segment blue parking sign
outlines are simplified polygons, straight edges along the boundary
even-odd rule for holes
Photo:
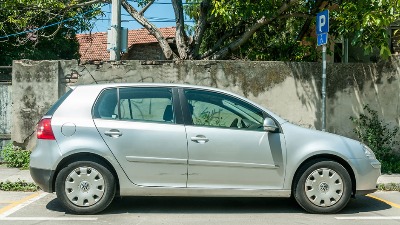
[[[317,37],[317,46],[318,46],[322,45],[327,44],[328,37],[328,33],[320,33],[322,34],[318,34]]]
[[[324,33],[328,33],[329,31],[329,10],[325,10],[317,14],[317,22],[316,31],[317,35],[320,34]]]

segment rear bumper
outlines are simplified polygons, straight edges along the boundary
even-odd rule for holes
[[[54,187],[53,182],[54,172],[53,170],[49,170],[36,168],[30,167],[30,172],[31,176],[36,184],[40,187],[43,191],[51,193],[54,192]]]

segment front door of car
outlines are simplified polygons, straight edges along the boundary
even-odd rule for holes
[[[138,88],[128,88],[110,89],[103,91],[93,109],[94,121],[99,132],[131,181],[137,185],[146,186],[169,187],[186,187],[187,177],[187,142],[184,124],[177,123],[176,110],[177,99],[174,101],[172,90],[171,88],[152,87],[142,87]]]
[[[247,189],[282,189],[284,180],[285,152],[283,133],[278,132],[267,132],[263,130],[263,121],[266,114],[253,105],[235,97],[220,93],[193,89],[184,90],[187,106],[187,120],[192,121],[186,127],[189,157],[188,162],[188,187],[199,188],[224,188]]]

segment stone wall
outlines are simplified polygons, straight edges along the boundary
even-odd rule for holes
[[[152,43],[148,44],[139,44],[130,46],[129,51],[128,53],[123,55],[122,58],[124,60],[128,60],[126,59],[133,60],[163,60],[165,59],[164,54],[159,44],[157,43]]]
[[[185,61],[181,62],[161,61],[123,61],[119,63],[103,63],[95,65],[80,65],[73,61],[54,61],[30,62],[18,61],[14,62],[13,75],[13,122],[12,139],[16,142],[22,143],[27,141],[27,137],[33,132],[34,124],[47,109],[65,90],[65,85],[73,85],[116,82],[148,82],[181,83],[216,87],[230,91],[246,97],[264,106],[289,121],[302,126],[317,129],[321,128],[321,63],[269,62],[225,61]],[[327,73],[327,131],[350,137],[354,137],[352,124],[348,117],[356,116],[363,111],[363,105],[368,104],[374,109],[378,111],[380,117],[393,126],[400,126],[400,60],[384,64],[328,64]]]

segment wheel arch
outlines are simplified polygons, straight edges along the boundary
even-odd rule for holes
[[[56,179],[60,171],[63,168],[67,165],[73,162],[80,161],[90,161],[98,163],[106,167],[110,170],[111,173],[115,176],[116,184],[116,196],[119,196],[120,190],[120,181],[117,173],[114,167],[108,160],[101,156],[97,154],[86,152],[80,152],[68,156],[62,159],[58,164],[52,179],[52,185],[51,189],[55,191],[55,187]]]
[[[294,175],[292,178],[291,188],[292,196],[294,196],[293,190],[295,189],[295,186],[299,177],[298,174],[303,166],[308,163],[317,159],[321,160],[325,159],[334,161],[340,164],[346,169],[350,176],[352,184],[352,196],[354,196],[356,192],[356,180],[354,172],[352,168],[348,162],[342,158],[336,155],[330,154],[319,154],[310,157],[305,160],[298,166]]]

